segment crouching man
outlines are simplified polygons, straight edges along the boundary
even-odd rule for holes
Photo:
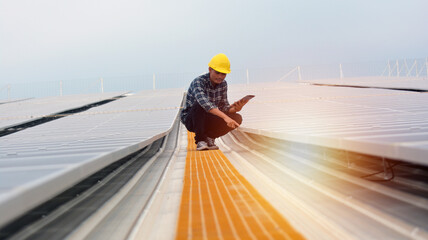
[[[181,121],[186,127],[188,131],[195,133],[195,141],[198,151],[205,150],[215,150],[219,148],[215,144],[215,139],[238,127],[242,122],[242,116],[236,113],[241,110],[244,104],[243,102],[239,101],[231,105],[229,104],[227,96],[227,83],[225,80],[227,74],[231,72],[230,67],[230,62],[225,54],[218,54],[212,58],[208,65],[209,67],[209,72],[198,77],[192,81],[188,90],[184,107],[180,115]]]

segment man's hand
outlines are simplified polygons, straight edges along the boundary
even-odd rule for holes
[[[233,113],[241,111],[243,106],[247,103],[247,102],[241,99],[242,100],[240,100],[236,102],[235,102],[231,105],[230,112],[234,112]]]
[[[238,123],[229,117],[225,118],[224,120],[226,123],[228,127],[232,128],[236,128],[240,126]]]
[[[228,127],[233,128],[239,127],[239,124],[231,118],[224,113],[222,112],[217,108],[214,108],[209,111],[210,113],[215,115],[223,119],[226,123]]]

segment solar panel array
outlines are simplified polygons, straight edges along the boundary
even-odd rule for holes
[[[0,138],[0,211],[2,215],[0,219],[0,226],[35,206],[47,200],[88,176],[115,161],[145,147],[149,144],[165,135],[170,131],[179,111],[183,95],[183,89],[146,91],[111,102],[85,111],[43,124],[9,135]],[[33,112],[37,114],[37,108]]]
[[[257,96],[245,106],[242,111],[244,119],[240,129],[244,131],[292,141],[318,145],[412,162],[427,165],[428,145],[428,94],[416,92],[379,89],[315,86],[305,84],[285,83],[265,83],[261,84],[239,85],[230,85],[229,101],[236,100],[247,94],[253,94]]]

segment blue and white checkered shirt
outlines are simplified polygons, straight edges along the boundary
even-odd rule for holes
[[[210,81],[209,76],[209,72],[194,79],[191,83],[186,96],[186,101],[181,113],[181,119],[182,123],[185,123],[188,113],[193,105],[197,103],[208,112],[210,109],[217,108],[221,111],[226,113],[230,110],[230,105],[227,98],[227,83],[225,80],[219,84],[214,87]]]

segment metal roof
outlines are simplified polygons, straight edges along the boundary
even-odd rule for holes
[[[240,130],[247,132],[298,142],[318,145],[363,153],[421,164],[428,165],[426,157],[428,150],[428,94],[416,92],[379,89],[316,86],[292,83],[277,83],[271,83],[240,85],[230,85],[229,101],[232,102],[247,94],[256,94],[255,98],[246,105],[241,112],[244,117]]]
[[[113,93],[87,94],[83,95],[72,95],[52,97],[27,99],[21,101],[7,102],[7,104],[0,104],[0,129],[2,129],[19,124],[34,120],[41,117],[57,113],[76,108],[89,104],[116,97],[125,94],[125,92],[115,92]]]
[[[342,78],[324,79],[308,80],[302,81],[306,83],[319,84],[336,85],[357,86],[365,87],[384,88],[398,89],[421,90],[428,90],[428,79],[425,77],[372,77],[360,77],[356,78]]]
[[[0,104],[6,104],[16,102],[25,101],[33,98],[24,98],[22,99],[14,99],[4,100],[0,100]]]
[[[427,175],[426,168],[421,168],[411,164],[397,164],[384,172],[380,172],[382,161],[372,156],[297,143],[251,134],[246,134],[238,131],[234,131],[220,139],[220,148],[241,174],[300,232],[308,239],[428,239],[427,221],[428,217],[428,204],[426,196],[427,183]],[[378,173],[375,178],[373,173]]]
[[[35,206],[47,200],[86,177],[111,163],[144,147],[168,133],[171,129],[179,111],[183,95],[183,89],[163,90],[145,91],[128,97],[122,98],[101,106],[92,108],[86,111],[43,124],[9,135],[0,138],[0,210],[2,214],[0,225],[4,224]],[[37,109],[33,109],[36,114]]]
[[[406,239],[425,239],[427,235],[426,222],[428,211],[426,197],[426,181],[408,181],[407,177],[417,179],[427,175],[423,168],[410,168],[408,164],[396,165],[396,181],[384,183],[367,181],[367,176],[377,175],[379,158],[334,149],[341,149],[406,160],[427,165],[423,158],[426,153],[427,125],[426,93],[372,89],[332,87],[284,83],[265,83],[244,85],[229,85],[229,99],[231,103],[247,94],[257,95],[243,109],[244,122],[238,130],[262,135],[244,134],[236,130],[217,140],[220,148],[235,167],[263,197],[309,239],[378,239],[383,238]],[[91,173],[163,136],[169,131],[177,115],[182,97],[182,89],[143,92],[89,110],[31,128],[0,138],[0,212],[0,225],[76,182]],[[110,234],[131,233],[129,239],[174,237],[178,219],[178,208],[182,194],[187,154],[194,154],[186,145],[186,139],[192,140],[182,124],[177,145],[168,165],[152,167],[160,172],[164,171],[151,196],[145,200],[139,189],[147,189],[143,182],[156,181],[137,172],[129,185],[107,204],[100,205],[87,220],[72,220],[80,227],[71,231],[76,235],[104,238]],[[206,163],[194,177],[193,189],[199,192],[197,185],[202,186],[199,197],[189,201],[197,209],[206,206],[204,212],[194,211],[199,216],[218,216],[208,208],[211,203],[221,204],[216,200],[204,205],[200,203],[217,195],[218,187],[205,187],[207,176],[224,169],[211,163],[225,162],[212,159],[209,152],[203,152],[201,159]],[[234,183],[221,197],[229,197],[231,192],[242,189]],[[50,221],[63,220],[60,215],[52,214]],[[299,142],[331,147],[327,148],[310,146]],[[227,180],[223,176],[218,179],[218,186]],[[91,205],[76,210],[86,211]],[[239,198],[234,204],[238,205],[243,203]],[[233,209],[222,202],[224,208]],[[143,172],[152,170],[151,165]],[[213,230],[212,224],[205,229]],[[159,164],[160,158],[152,161]],[[347,162],[349,154],[352,164]],[[250,210],[244,214],[256,213]],[[127,228],[121,226],[131,223]]]

